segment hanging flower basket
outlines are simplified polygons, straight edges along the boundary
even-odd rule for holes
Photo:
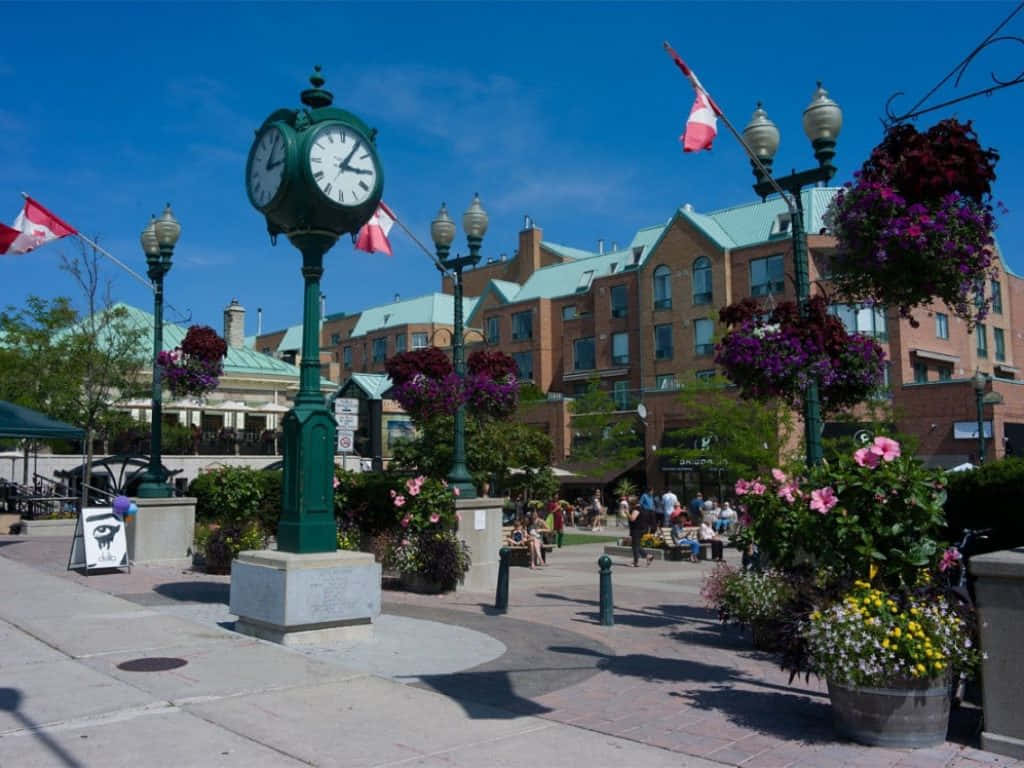
[[[795,408],[799,406],[813,377],[818,378],[821,407],[826,412],[850,407],[864,400],[883,383],[884,352],[872,338],[859,333],[849,334],[840,320],[828,312],[824,298],[816,297],[809,300],[807,319],[801,319],[795,302],[781,302],[766,316],[763,307],[750,298],[720,310],[720,320],[732,328],[717,346],[715,361],[722,366],[728,379],[740,388],[742,397],[759,400],[780,399]]]
[[[996,226],[990,199],[998,153],[980,146],[969,122],[964,125],[950,118],[921,133],[908,124],[892,127],[850,184],[838,193],[827,216],[840,247],[832,262],[832,280],[837,289],[847,297],[894,306],[916,326],[910,310],[935,300],[942,301],[971,328],[987,316],[991,300],[983,295],[986,281],[996,277],[993,232]]]
[[[227,353],[227,344],[211,327],[194,325],[189,329],[181,345],[173,350],[160,352],[157,361],[163,381],[171,393],[176,397],[201,397],[216,389],[223,371],[223,359]]]

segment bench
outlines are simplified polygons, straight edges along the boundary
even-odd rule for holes
[[[530,566],[530,561],[529,544],[526,540],[526,534],[525,530],[523,531],[524,537],[524,541],[520,543],[513,542],[511,537],[513,529],[512,525],[502,527],[502,541],[501,546],[506,547],[510,550],[509,559],[510,565],[525,566]],[[553,547],[549,542],[548,531],[542,531],[542,536],[543,542],[542,547],[545,557],[552,551]]]
[[[656,534],[664,544],[661,550],[665,560],[674,561],[689,560],[689,550],[676,547],[672,541],[671,532],[671,527],[660,527]],[[707,542],[701,542],[698,559],[702,561],[710,559],[711,553],[711,544]],[[683,528],[685,536],[692,539],[696,539],[699,532],[699,526],[688,526]],[[628,544],[630,540],[627,536],[622,540],[624,544]]]

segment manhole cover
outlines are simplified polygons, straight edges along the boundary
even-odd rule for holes
[[[125,671],[142,672],[152,672],[165,671],[181,667],[189,663],[185,660],[180,658],[168,657],[147,657],[127,661],[117,665],[118,668]]]

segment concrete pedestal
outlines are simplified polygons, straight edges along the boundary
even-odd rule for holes
[[[262,550],[241,552],[232,563],[230,591],[230,611],[239,617],[235,627],[237,631],[284,645],[322,644],[340,640],[362,640],[372,636],[372,622],[381,610],[381,566],[376,563],[372,554],[346,551],[306,554]]]
[[[502,514],[505,498],[478,498],[456,501],[456,508],[462,517],[457,529],[458,536],[465,540],[469,546],[472,565],[463,582],[457,589],[468,591],[493,593],[496,587],[499,561],[498,552],[501,546]]]
[[[173,497],[169,498],[134,498],[139,513],[126,525],[127,544],[129,559],[135,564],[171,565],[181,567],[191,567],[195,529],[195,513],[196,499],[189,497]]]
[[[982,749],[1019,759],[1024,759],[1024,708],[1020,704],[1020,693],[1024,686],[1024,658],[1021,654],[1020,628],[1024,625],[1024,547],[972,557],[969,562],[970,571],[977,577],[975,588],[979,615],[981,650],[986,654],[982,664],[982,686],[985,730],[981,734]]]

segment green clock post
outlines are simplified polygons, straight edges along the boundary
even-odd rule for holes
[[[273,242],[283,233],[301,253],[304,284],[302,349],[300,384],[293,409],[284,417],[284,474],[281,517],[277,535],[279,551],[306,554],[336,551],[336,528],[333,510],[333,475],[336,434],[335,419],[326,406],[319,385],[319,298],[324,255],[342,235],[357,232],[374,213],[382,195],[383,178],[375,146],[375,132],[354,114],[332,106],[333,95],[323,88],[325,81],[318,66],[310,79],[311,87],[300,94],[304,110],[279,109],[270,114],[258,130],[248,158],[245,178],[249,200],[264,216]]]

